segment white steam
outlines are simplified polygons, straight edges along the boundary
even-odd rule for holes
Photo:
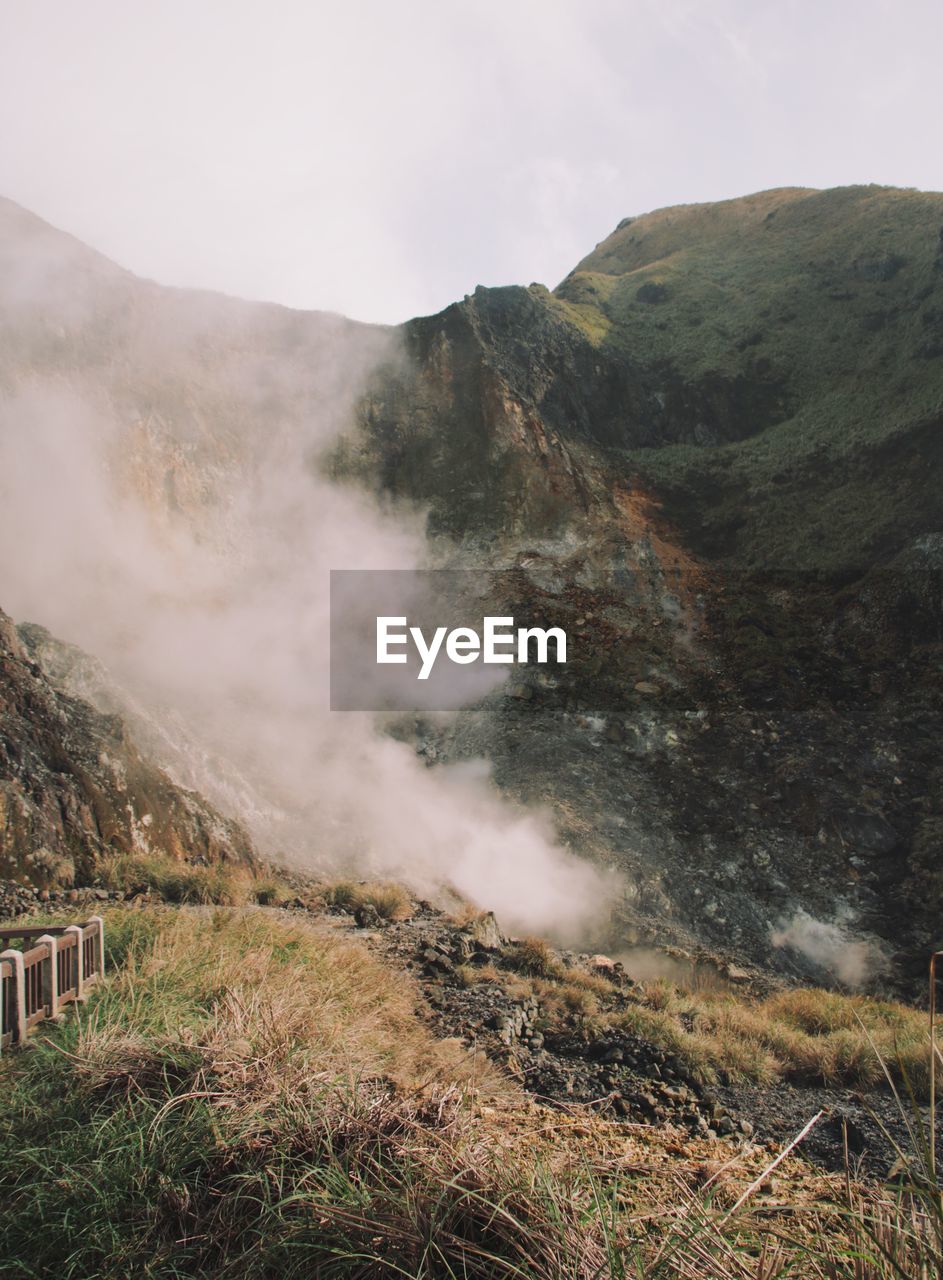
[[[851,936],[841,923],[821,921],[800,908],[792,916],[771,932],[771,943],[778,948],[787,948],[796,951],[848,987],[861,988],[882,974],[887,968],[886,958],[876,941]]]
[[[513,927],[577,936],[589,929],[612,891],[597,872],[559,847],[548,822],[503,800],[482,769],[427,769],[407,746],[379,735],[368,715],[328,711],[328,593],[331,568],[413,568],[425,555],[419,523],[382,511],[368,496],[328,483],[315,462],[347,419],[370,367],[392,350],[389,336],[332,321],[190,295],[166,294],[123,276],[108,276],[105,301],[76,303],[77,275],[50,270],[47,244],[37,303],[21,265],[15,297],[0,295],[4,323],[17,331],[17,349],[5,372],[6,398],[0,410],[0,604],[18,620],[34,620],[101,659],[138,709],[137,729],[176,777],[247,822],[261,848],[312,867],[401,877],[423,893],[448,884]]]

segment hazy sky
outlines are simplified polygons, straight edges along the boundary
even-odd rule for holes
[[[556,282],[624,216],[672,203],[718,199],[774,186],[875,182],[935,189],[943,187],[943,156],[937,136],[943,113],[943,2],[930,0],[348,0],[345,5],[305,0],[0,0],[0,191],[134,270],[167,283],[191,284],[387,322],[437,310],[480,284]]]

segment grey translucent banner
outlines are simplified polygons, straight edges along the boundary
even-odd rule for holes
[[[474,702],[502,684],[520,668],[538,666],[561,672],[565,665],[570,641],[565,622],[554,618],[553,602],[544,603],[515,571],[439,570],[336,570],[331,572],[330,644],[331,710],[373,711],[448,710]]]

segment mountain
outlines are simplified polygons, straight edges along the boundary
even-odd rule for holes
[[[434,414],[452,413],[456,429],[436,435],[435,424],[395,423],[399,453],[385,456],[387,483],[419,493],[434,504],[435,524],[461,537],[482,524],[486,538],[523,500],[517,489],[545,489],[541,514],[530,491],[530,531],[553,531],[559,493],[564,523],[595,494],[591,465],[601,457],[612,478],[651,484],[692,550],[745,567],[836,572],[866,569],[938,523],[939,420],[943,405],[943,196],[862,186],[830,191],[780,190],[718,204],[680,207],[626,220],[551,293],[542,287],[479,290],[438,316],[406,325],[407,342],[424,383],[439,365],[454,387]],[[502,465],[513,404],[544,476],[517,487]],[[395,431],[381,412],[376,430]],[[442,488],[445,473],[457,477],[452,491]]]
[[[940,885],[932,864],[941,833],[940,730],[943,618],[943,196],[862,186],[832,191],[780,190],[718,204],[664,210],[622,222],[557,288],[480,289],[440,314],[405,325],[408,366],[378,381],[337,464],[428,507],[431,532],[457,541],[466,557],[554,570],[560,581],[552,602],[571,621],[580,649],[562,686],[464,715],[436,748],[437,758],[488,750],[500,781],[523,796],[549,801],[573,844],[630,867],[635,893],[626,935],[735,949],[767,964],[858,965],[918,974],[926,950],[937,944]]]
[[[440,313],[388,330],[142,282],[13,205],[0,206],[0,376],[8,441],[66,393],[68,433],[90,408],[96,424],[75,455],[74,475],[106,422],[108,473],[153,516],[163,557],[185,546],[220,547],[269,468],[272,446],[303,439],[304,457],[346,493],[354,482],[424,528],[438,562],[511,570],[519,603],[552,611],[574,638],[571,664],[555,682],[530,673],[447,720],[413,716],[389,731],[435,765],[486,758],[507,796],[545,809],[571,851],[620,871],[626,886],[610,927],[613,950],[673,947],[695,964],[710,955],[816,981],[915,982],[930,948],[941,945],[943,794],[940,751],[943,694],[943,195],[857,186],[826,192],[790,189],[628,218],[558,285],[480,289]],[[85,614],[56,576],[63,543],[54,540],[27,574],[11,550],[3,566],[21,620],[34,600],[50,602],[41,621],[96,652],[114,629],[110,618]],[[204,760],[203,772],[177,778],[240,818],[240,798]],[[173,575],[166,568],[142,602],[129,564],[107,561],[138,609],[159,611]],[[318,537],[338,535],[335,568],[358,540],[331,516]],[[225,582],[199,589],[204,608]],[[248,639],[260,664],[272,645]],[[288,509],[299,498],[278,476]]]

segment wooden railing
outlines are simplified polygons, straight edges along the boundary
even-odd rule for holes
[[[0,954],[0,1050],[24,1041],[30,1029],[45,1018],[56,1017],[65,1004],[84,999],[87,989],[104,977],[104,927],[101,917],[95,916],[83,924],[75,925],[0,928],[0,947],[6,948]],[[12,948],[14,942],[21,942],[23,949]]]

